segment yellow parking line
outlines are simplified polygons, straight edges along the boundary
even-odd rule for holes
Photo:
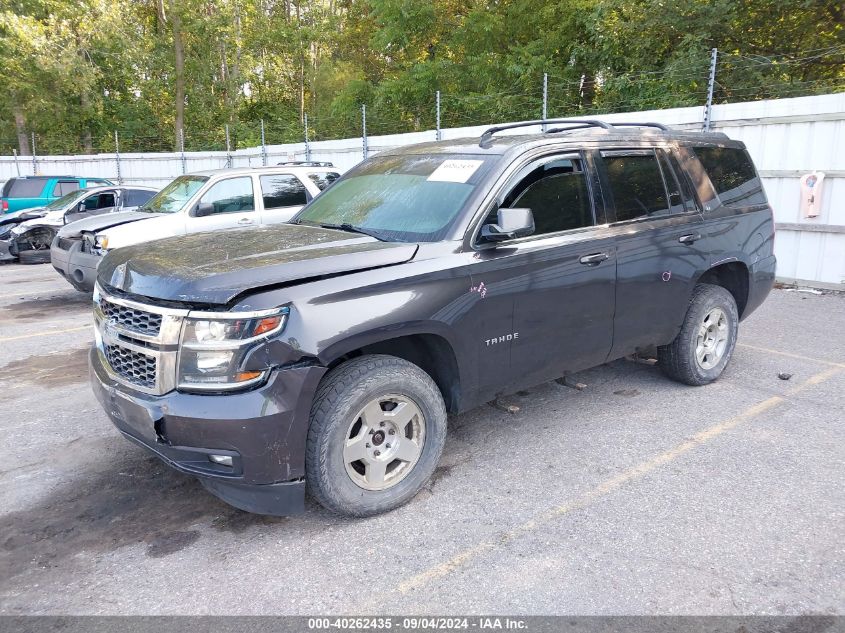
[[[812,362],[834,366],[834,367],[845,368],[845,363],[839,363],[832,361],[824,360],[774,349],[751,345],[743,343],[737,343],[737,346],[768,353]]]
[[[88,325],[72,328],[57,330],[48,330],[36,333],[29,334],[10,337],[6,337],[0,338],[0,342],[5,342],[26,339],[35,337],[48,336],[58,334],[68,333],[93,328],[93,325]]]
[[[500,533],[493,538],[459,552],[451,558],[399,583],[398,591],[403,594],[416,590],[457,570],[479,556],[509,543],[521,535],[532,532],[554,519],[585,507],[602,497],[674,460],[693,449],[737,426],[758,416],[784,402],[787,398],[783,396],[774,396],[750,407],[741,413],[695,434],[688,440],[603,482],[572,501],[543,512],[530,520],[509,530]],[[795,394],[807,388],[823,382],[841,371],[842,367],[833,367],[811,377],[787,392],[787,396]]]

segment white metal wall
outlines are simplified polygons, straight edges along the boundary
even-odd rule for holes
[[[762,176],[778,225],[776,247],[779,279],[845,290],[845,96],[844,92],[827,95],[720,105],[713,106],[713,128],[745,142]],[[122,182],[161,187],[180,173],[225,167],[228,159],[226,152],[187,152],[183,156],[178,153],[120,154],[120,173]],[[118,168],[115,154],[38,157],[36,166],[29,157],[0,157],[0,182],[17,174],[50,173],[117,178]],[[673,109],[603,115],[601,119],[609,121],[655,121],[685,129],[701,129],[703,107]],[[349,169],[363,159],[362,138],[311,142],[310,160],[331,161],[341,170]],[[817,218],[799,218],[799,177],[810,171],[826,172],[822,212]],[[435,131],[368,137],[369,154],[404,145],[435,140]],[[267,164],[305,159],[305,143],[267,146]],[[262,165],[261,147],[232,151],[231,158],[233,166]],[[487,126],[442,129],[443,139],[478,136]]]

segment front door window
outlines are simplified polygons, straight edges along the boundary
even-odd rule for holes
[[[211,204],[213,208],[212,215],[253,211],[255,210],[252,180],[249,176],[223,180],[211,186],[201,199],[199,204]]]

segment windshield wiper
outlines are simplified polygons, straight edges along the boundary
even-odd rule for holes
[[[372,237],[380,241],[386,242],[390,241],[377,231],[363,227],[355,226],[348,223],[332,224],[334,223],[315,223],[318,227],[357,233]]]

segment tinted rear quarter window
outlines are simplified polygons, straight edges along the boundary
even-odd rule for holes
[[[760,204],[766,204],[767,200],[760,181],[749,155],[745,150],[734,148],[706,147],[695,147],[694,152],[708,174],[722,204],[731,207],[741,207]]]
[[[44,179],[36,179],[23,178],[10,180],[4,188],[4,196],[11,198],[27,198],[40,197],[47,181]]]

